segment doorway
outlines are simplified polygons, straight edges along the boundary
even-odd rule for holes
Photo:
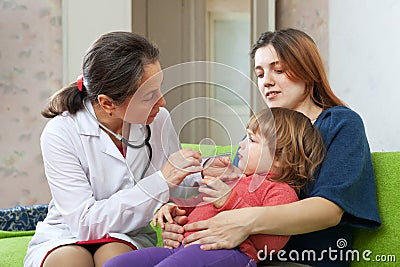
[[[175,73],[174,79],[186,79],[188,75],[194,78],[191,83],[181,84],[169,89],[165,96],[172,120],[181,142],[201,144],[205,142],[218,145],[236,145],[245,133],[245,126],[252,111],[256,111],[265,106],[264,105],[255,86],[249,53],[251,45],[257,38],[261,32],[274,29],[275,7],[275,0],[132,0],[132,31],[143,34],[159,46],[161,54],[160,60],[164,70],[181,64],[197,62],[196,67],[187,74],[185,70]],[[196,79],[199,73],[204,74],[201,79]],[[203,62],[216,62],[213,64],[207,64]],[[226,69],[221,72],[221,67]]]

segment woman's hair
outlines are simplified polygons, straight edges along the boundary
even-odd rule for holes
[[[111,98],[118,104],[122,103],[137,90],[144,73],[144,67],[149,64],[154,63],[159,59],[159,51],[157,47],[142,36],[128,32],[110,32],[99,37],[91,46],[86,53],[83,60],[83,87],[81,92],[78,89],[77,81],[66,87],[62,88],[53,95],[47,107],[42,111],[42,115],[47,118],[52,118],[66,111],[72,114],[83,108],[83,100],[97,101],[97,95],[104,94]]]
[[[334,94],[329,84],[325,68],[318,49],[312,38],[298,29],[288,29],[271,32],[263,32],[252,48],[250,53],[253,60],[257,50],[270,44],[274,47],[281,65],[289,79],[296,81],[304,81],[306,84],[306,93],[311,95],[313,102],[324,110],[334,106],[344,105],[346,104]]]
[[[271,151],[275,151],[274,157],[280,164],[280,173],[270,180],[287,183],[295,189],[299,193],[300,191],[314,175],[319,165],[323,160],[326,152],[323,140],[319,131],[311,122],[310,119],[301,113],[293,110],[279,107],[275,107],[270,109],[264,109],[251,117],[248,124],[247,128],[254,133],[261,135],[268,144]]]

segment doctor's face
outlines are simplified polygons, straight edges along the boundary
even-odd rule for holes
[[[160,88],[163,76],[159,62],[149,64],[144,67],[144,74],[141,82],[138,89],[132,97],[127,99],[123,104],[125,112],[124,121],[131,123],[140,124],[145,124],[147,125],[153,122],[161,107],[165,107],[166,103],[164,98],[161,93]]]

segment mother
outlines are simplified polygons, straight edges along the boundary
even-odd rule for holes
[[[381,224],[377,208],[374,176],[369,147],[363,123],[359,115],[347,107],[332,91],[316,44],[306,33],[295,29],[287,29],[274,32],[264,32],[253,47],[251,52],[259,90],[269,107],[283,107],[302,112],[320,129],[327,151],[326,157],[315,177],[315,182],[308,185],[308,190],[301,193],[300,201],[276,207],[253,207],[223,212],[208,220],[182,226],[177,224],[167,226],[163,234],[165,246],[176,247],[182,239],[185,244],[201,242],[203,249],[213,249],[232,248],[237,246],[250,235],[259,234],[293,235],[284,250],[287,254],[281,254],[279,261],[292,261],[315,266],[348,266],[347,257],[340,257],[338,248],[351,249],[352,231],[354,227],[375,228]],[[198,231],[183,240],[182,235],[183,231]],[[175,219],[181,225],[186,221],[185,215]],[[328,250],[335,250],[336,254],[328,254]],[[348,244],[343,248],[341,243],[338,247],[340,241]],[[285,267],[290,265],[286,262]],[[230,169],[235,170],[231,165]]]

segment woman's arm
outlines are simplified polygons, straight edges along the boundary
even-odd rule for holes
[[[261,233],[283,235],[295,235],[317,231],[337,225],[340,221],[344,211],[334,203],[326,199],[319,197],[312,197],[303,200],[283,205],[270,207],[264,212],[256,211],[260,215],[255,217],[254,228],[250,234]],[[274,220],[268,219],[270,218],[274,218]]]
[[[237,246],[245,240],[249,235],[260,234],[287,235],[301,234],[324,229],[337,225],[340,221],[343,214],[343,210],[332,202],[320,197],[312,197],[303,200],[284,205],[264,207],[256,207],[246,208],[223,212],[210,219],[183,226],[185,231],[199,231],[190,235],[183,240],[184,244],[203,244],[201,248],[207,250],[211,249],[232,248]]]

